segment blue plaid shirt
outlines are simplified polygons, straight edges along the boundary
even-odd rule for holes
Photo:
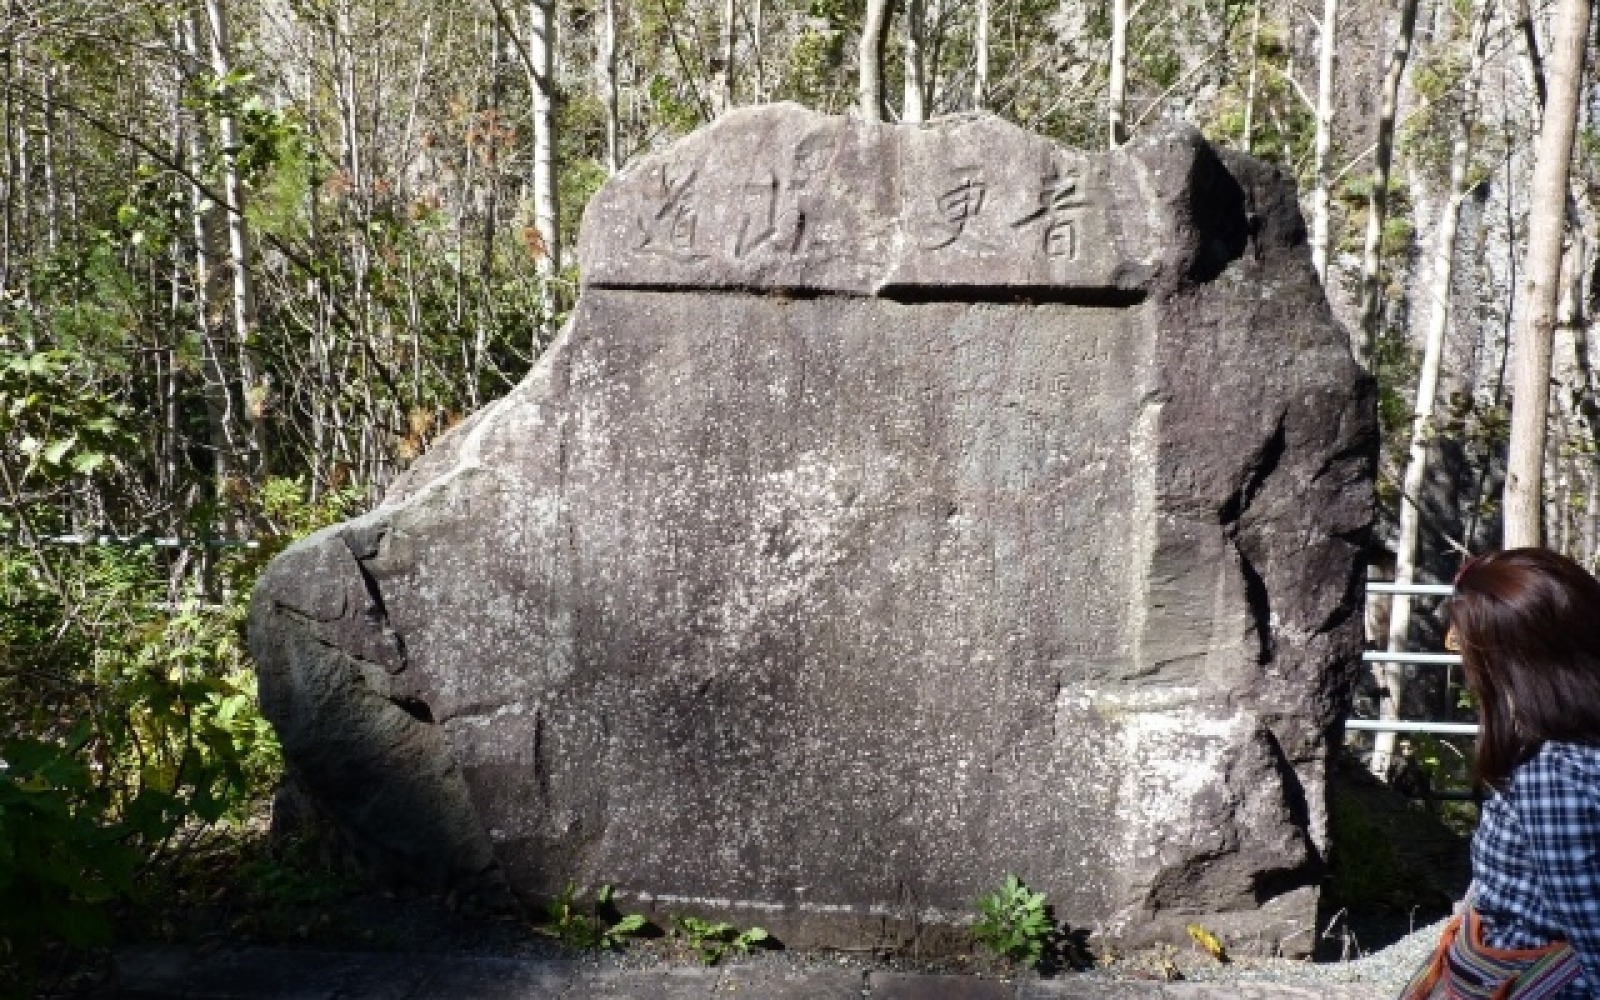
[[[1560,994],[1561,998],[1592,998],[1600,995],[1594,984],[1600,984],[1600,748],[1550,742],[1533,758],[1515,770],[1507,794],[1494,793],[1483,803],[1480,822],[1470,847],[1474,880],[1471,901],[1483,918],[1485,943],[1493,947],[1529,949],[1563,938],[1571,942],[1585,974]]]

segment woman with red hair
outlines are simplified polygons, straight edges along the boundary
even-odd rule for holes
[[[1534,1000],[1600,997],[1600,582],[1572,560],[1548,550],[1523,548],[1473,558],[1458,574],[1450,603],[1447,645],[1461,652],[1466,680],[1479,705],[1480,729],[1475,760],[1475,780],[1484,798],[1471,849],[1473,880],[1463,912],[1449,926],[1434,959],[1407,988],[1405,998],[1492,998]]]

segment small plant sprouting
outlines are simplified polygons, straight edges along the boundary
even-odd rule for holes
[[[569,882],[562,893],[547,906],[548,932],[567,946],[588,950],[612,950],[621,947],[625,939],[639,934],[646,926],[646,918],[637,914],[621,916],[613,922],[609,916],[616,911],[613,903],[614,889],[609,885],[602,886],[596,894],[593,905],[585,912],[575,901],[576,887]]]
[[[1042,962],[1057,932],[1045,895],[1028,889],[1015,874],[1007,876],[1001,887],[978,900],[979,919],[973,924],[973,933],[978,941],[1006,958],[1025,961],[1032,966]]]
[[[753,946],[769,940],[769,933],[759,926],[740,931],[730,923],[709,921],[693,917],[676,917],[678,930],[705,965],[714,965],[729,953],[743,955],[748,953]]]

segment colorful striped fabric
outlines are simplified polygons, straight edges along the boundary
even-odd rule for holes
[[[1448,923],[1433,955],[1402,992],[1399,1000],[1553,1000],[1582,973],[1573,949],[1564,940],[1534,949],[1498,949],[1483,945],[1480,917],[1470,906]]]

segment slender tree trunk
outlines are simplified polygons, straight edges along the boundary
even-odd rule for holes
[[[222,175],[228,236],[229,264],[232,290],[231,305],[232,330],[240,377],[245,393],[245,414],[255,462],[263,472],[266,456],[265,423],[266,388],[256,375],[252,341],[254,322],[254,309],[247,221],[244,214],[244,194],[237,167],[237,153],[240,147],[238,128],[232,115],[224,113],[218,117],[218,131],[222,147]],[[205,22],[208,29],[208,51],[212,75],[219,84],[229,79],[231,72],[231,48],[226,10],[221,0],[205,0]]]
[[[756,104],[766,103],[768,99],[764,69],[764,0],[752,0],[753,12],[750,36],[751,58],[754,80],[754,91]]]
[[[11,265],[15,231],[15,211],[18,201],[17,157],[15,152],[14,135],[17,127],[14,91],[15,62],[18,57],[17,45],[0,46],[0,58],[3,62],[4,104],[2,121],[5,161],[3,185],[0,189],[0,288],[9,292],[12,286]],[[8,0],[7,19],[13,23],[18,19],[17,0]]]
[[[1518,45],[1528,77],[1528,83],[1535,96],[1538,111],[1542,114],[1546,103],[1547,93],[1543,62],[1535,23],[1528,0],[1517,0],[1515,12]]]
[[[1249,40],[1249,70],[1246,90],[1240,141],[1240,149],[1246,153],[1251,152],[1253,137],[1255,102],[1258,87],[1259,73],[1259,47],[1262,0],[1255,0],[1253,9],[1252,24]]]
[[[719,67],[714,76],[713,92],[714,112],[719,116],[734,105],[734,85],[736,28],[737,10],[736,0],[725,0],[723,8],[722,29],[719,39]]]
[[[1108,145],[1112,150],[1127,142],[1126,111],[1127,34],[1129,14],[1127,0],[1112,0],[1111,44],[1109,58],[1108,105]]]
[[[400,162],[410,162],[414,154],[413,139],[416,134],[416,124],[424,80],[429,78],[430,51],[433,39],[434,17],[430,14],[424,17],[421,41],[410,88],[403,131],[397,148]],[[410,181],[403,172],[398,180],[399,186],[398,194],[402,197],[409,196],[411,189]]]
[[[1311,201],[1311,230],[1310,243],[1313,265],[1319,280],[1325,285],[1327,281],[1328,253],[1330,222],[1329,157],[1332,138],[1333,97],[1336,39],[1340,5],[1339,0],[1325,0],[1319,43],[1319,88],[1316,113],[1316,130],[1314,143],[1313,186]]]
[[[861,117],[868,121],[879,121],[883,119],[884,97],[883,68],[890,0],[867,0],[858,52],[859,66],[858,104]]]
[[[1389,183],[1400,88],[1413,37],[1418,5],[1417,0],[1401,0],[1399,23],[1394,45],[1390,53],[1382,85],[1362,265],[1360,317],[1357,350],[1357,360],[1366,365],[1378,333],[1382,314],[1382,235],[1387,219]]]
[[[23,195],[19,209],[16,234],[21,250],[30,256],[37,251],[34,239],[34,202],[31,182],[33,175],[30,122],[26,122],[17,128],[16,167],[18,178]]]
[[[1514,341],[1513,402],[1504,503],[1504,542],[1507,548],[1541,544],[1542,479],[1547,423],[1553,330],[1560,281],[1571,159],[1577,124],[1592,0],[1560,0],[1552,37],[1554,41],[1547,70],[1547,97],[1539,136],[1530,197],[1529,230],[1525,262],[1525,311]]]
[[[54,137],[56,129],[53,94],[56,66],[46,67],[40,79],[44,124],[41,155],[45,189],[46,213],[45,237],[47,250],[54,254],[60,244],[60,203],[58,191]]]
[[[352,24],[348,2],[341,2],[333,21],[331,42],[340,128],[341,156],[352,198],[359,201],[365,189],[359,132],[358,99],[355,76],[355,58],[352,41]]]
[[[1592,462],[1581,463],[1580,469],[1584,480],[1586,493],[1586,506],[1583,519],[1582,544],[1581,554],[1575,557],[1593,572],[1595,568],[1597,542],[1600,538],[1600,478]]]
[[[1451,153],[1449,189],[1442,205],[1434,239],[1429,297],[1432,304],[1424,337],[1424,353],[1409,427],[1409,449],[1402,478],[1394,581],[1407,586],[1415,581],[1420,517],[1418,506],[1426,483],[1427,451],[1431,436],[1444,341],[1448,330],[1459,220],[1472,153],[1471,130],[1476,123],[1478,90],[1487,38],[1489,0],[1481,0],[1480,17],[1474,22],[1471,63],[1464,84],[1463,107]],[[1410,668],[1402,664],[1384,663],[1376,671],[1380,689],[1379,718],[1389,720],[1400,719]],[[1406,651],[1412,604],[1410,595],[1398,594],[1392,597],[1386,647],[1392,654]],[[1386,780],[1393,768],[1398,734],[1387,732],[1376,735],[1370,767],[1374,774]]]
[[[977,0],[976,20],[974,34],[975,61],[973,95],[972,101],[974,109],[982,109],[986,107],[988,96],[990,71],[989,56],[990,5],[988,0]]]
[[[190,216],[193,245],[192,300],[201,358],[202,395],[206,411],[209,440],[213,462],[213,487],[218,500],[227,493],[231,473],[234,449],[231,380],[220,346],[221,338],[213,297],[216,267],[208,217],[214,210],[198,184],[190,184]],[[191,9],[187,13],[183,26],[183,42],[192,64],[203,65],[206,57],[202,41],[205,30],[198,12]],[[187,136],[188,166],[194,177],[204,177],[205,149],[196,121]]]
[[[924,0],[905,0],[905,33],[903,101],[902,120],[908,122],[922,122],[927,118],[924,104],[925,84],[924,80],[925,64],[924,50],[925,40],[925,15]]]
[[[602,101],[605,113],[606,141],[606,166],[609,174],[615,174],[620,167],[619,140],[619,120],[616,43],[617,39],[616,0],[604,0],[600,50],[597,68]]]
[[[535,226],[544,245],[541,271],[548,277],[556,275],[561,268],[555,149],[555,0],[533,0],[530,4],[527,48],[532,65],[533,173],[531,180]],[[553,319],[553,314],[547,314],[547,322]]]

